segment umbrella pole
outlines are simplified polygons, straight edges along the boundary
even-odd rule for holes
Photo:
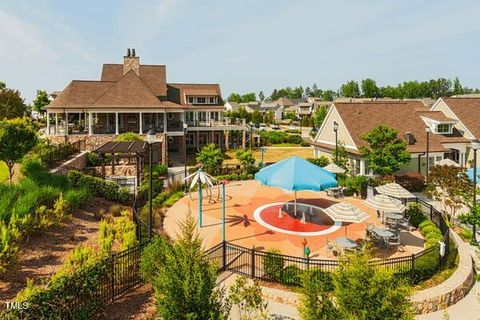
[[[297,214],[297,192],[295,189],[294,194],[294,215],[296,218]]]

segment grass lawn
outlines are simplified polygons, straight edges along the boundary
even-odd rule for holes
[[[5,182],[8,178],[8,169],[6,165],[3,161],[0,161],[0,182]]]
[[[285,147],[270,147],[266,149],[264,162],[276,162],[295,155],[299,156],[303,158],[313,158],[313,149],[310,147],[297,147],[293,148]],[[238,163],[234,150],[226,151],[224,163],[227,164],[233,164]],[[261,161],[262,153],[260,148],[254,148],[253,151],[254,156],[257,161]]]

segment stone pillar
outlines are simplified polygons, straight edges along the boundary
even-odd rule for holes
[[[143,121],[142,112],[140,112],[139,115],[139,134],[143,134]]]
[[[54,133],[57,134],[58,134],[58,113],[55,113],[55,128]]]
[[[88,133],[89,135],[93,135],[93,129],[92,125],[93,121],[93,114],[94,113],[90,112],[88,114]]]
[[[168,140],[166,135],[164,133],[163,137],[163,141],[161,143],[162,158],[161,160],[162,164],[168,165]]]
[[[119,135],[119,116],[118,112],[115,112],[115,134],[118,135]]]
[[[242,147],[245,151],[246,145],[246,132],[244,129],[242,132]]]
[[[47,110],[46,116],[47,120],[47,127],[46,131],[47,135],[50,135],[50,114]]]
[[[229,130],[225,131],[225,149],[228,150],[229,150],[229,131],[227,131]]]
[[[360,160],[360,175],[364,175],[366,174],[365,169],[365,160]]]

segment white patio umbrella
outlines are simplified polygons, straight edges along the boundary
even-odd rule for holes
[[[373,208],[377,210],[382,212],[382,220],[383,222],[384,212],[398,212],[403,213],[406,208],[404,204],[399,200],[383,194],[380,194],[375,196],[367,198],[364,203]]]
[[[396,183],[387,183],[387,184],[380,186],[379,186],[375,188],[378,193],[382,194],[399,199],[402,199],[415,198],[415,195],[414,195],[406,189],[400,185]]]
[[[439,161],[435,162],[435,165],[442,166],[447,166],[460,167],[460,164],[448,158],[446,158]]]
[[[359,223],[364,221],[369,218],[369,214],[347,202],[341,202],[333,205],[323,210],[326,214],[330,216],[334,221],[346,222]],[[347,225],[345,228],[345,234],[347,237]]]
[[[339,166],[334,163],[331,163],[327,165],[322,168],[332,173],[336,174],[341,173],[345,173],[345,169]]]

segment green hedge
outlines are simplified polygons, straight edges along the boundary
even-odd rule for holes
[[[22,310],[16,309],[4,310],[0,315],[1,319],[9,320],[32,319],[91,319],[95,312],[101,306],[101,298],[99,295],[101,277],[108,275],[108,269],[104,259],[97,263],[81,269],[71,274],[66,274],[54,277],[46,287],[42,288],[35,288],[35,292],[29,294],[26,300],[20,301],[27,304],[28,308]],[[80,301],[77,299],[81,297]]]
[[[68,174],[68,178],[71,183],[76,187],[83,188],[87,188],[92,194],[112,201],[116,201],[124,204],[128,204],[130,200],[130,196],[128,190],[124,188],[120,188],[120,186],[113,182],[104,180],[100,178],[87,175],[75,170],[71,170]]]
[[[254,179],[254,174],[248,173],[250,174],[244,173],[239,173],[241,174],[233,173],[232,174],[222,175],[214,177],[218,180],[236,181],[241,180],[250,180]]]
[[[411,203],[406,211],[406,214],[409,218],[410,223],[415,227],[419,227],[419,225],[423,222],[427,220],[421,209],[419,204],[415,203]]]

